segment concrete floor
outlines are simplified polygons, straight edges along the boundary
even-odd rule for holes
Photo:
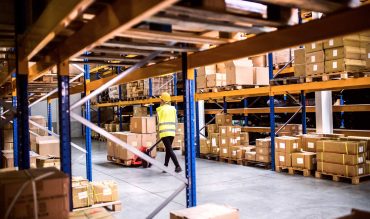
[[[370,211],[370,181],[363,182],[359,185],[354,185],[326,180],[315,179],[314,177],[292,176],[267,170],[198,159],[197,164],[197,204],[210,202],[229,205],[239,209],[241,218],[333,218],[350,213],[351,208],[356,208]],[[181,184],[178,180],[168,174],[164,174],[157,168],[146,169],[138,168],[129,168],[111,163],[106,160],[106,151],[105,142],[93,141],[93,180],[116,180],[119,186],[120,199],[122,203],[123,210],[115,214],[116,218],[144,218],[153,210]],[[171,210],[185,208],[185,191],[183,191],[165,208],[155,218],[168,218]],[[85,176],[85,156],[80,152],[73,149],[73,176]],[[180,163],[184,167],[184,157],[180,155],[180,151],[176,151]],[[157,160],[164,161],[164,153],[158,153]],[[83,139],[74,139],[74,142],[83,145]]]

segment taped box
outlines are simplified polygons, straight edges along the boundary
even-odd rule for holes
[[[156,117],[131,117],[130,120],[130,131],[134,133],[156,133]]]
[[[213,219],[211,218],[218,219],[239,219],[240,217],[239,210],[235,208],[228,206],[209,203],[209,204],[198,205],[198,206],[190,208],[179,210],[177,210],[170,212],[170,219],[198,219],[202,218]]]
[[[82,178],[83,177],[72,177],[72,193],[73,207],[74,209],[79,208],[86,207],[90,206],[94,204],[93,193],[92,187],[90,185],[87,180]]]
[[[365,153],[354,155],[340,154],[336,153],[324,152],[317,152],[317,160],[323,162],[340,164],[345,165],[351,165],[364,164],[366,161],[366,155]]]
[[[296,137],[284,136],[280,137],[276,137],[275,140],[275,151],[280,152],[287,153],[298,152],[300,149],[300,144],[299,146],[300,139]]]
[[[364,164],[354,165],[346,165],[330,163],[322,162],[321,161],[317,163],[317,171],[333,174],[344,176],[352,177],[353,176],[359,176],[365,174],[366,168]]]
[[[93,193],[93,202],[96,203],[100,203],[117,201],[119,199],[118,192],[117,183],[114,181],[109,180],[105,180],[105,181],[96,182],[92,182],[90,183],[92,187]]]
[[[338,72],[344,72],[342,71],[349,72],[354,72],[361,71],[365,69],[366,69],[366,61],[362,60],[349,59],[341,58],[343,59],[338,59],[325,61],[325,73]]]
[[[367,151],[366,146],[366,142],[360,141],[350,141],[330,140],[320,140],[322,141],[318,141],[316,146],[317,148],[317,152],[328,152],[341,154],[345,154],[354,155],[361,154]]]
[[[298,168],[311,170],[315,169],[316,159],[316,153],[310,152],[298,152],[296,153],[292,153],[292,167]]]

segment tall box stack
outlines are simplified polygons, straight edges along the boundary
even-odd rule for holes
[[[256,161],[262,162],[265,163],[271,162],[271,139],[269,138],[266,138],[262,139],[256,139]]]
[[[12,124],[8,123],[9,124],[4,125],[3,130],[3,149],[6,150],[13,150],[13,128]]]
[[[216,72],[216,65],[211,65],[207,66],[199,67],[197,73],[197,79],[196,81],[197,85],[197,89],[202,89],[207,88],[207,75],[215,74]]]
[[[275,164],[276,166],[287,167],[291,167],[292,165],[292,153],[300,151],[300,147],[299,143],[300,139],[295,137],[283,136],[281,137],[276,137],[275,140]]]
[[[306,70],[306,76],[309,76],[321,74],[325,73],[324,55],[323,44],[322,42],[314,42],[305,45],[305,50]]]
[[[298,49],[294,50],[294,55],[295,59],[294,60],[294,76],[298,77],[303,76],[303,78],[306,74],[306,66],[305,49],[303,48]]]
[[[202,136],[200,136],[200,154],[207,154],[211,153],[211,144],[210,140]]]
[[[355,72],[364,70],[366,67],[366,61],[362,59],[361,55],[366,51],[362,48],[360,43],[361,39],[359,34],[352,34],[354,35],[349,35],[342,37],[338,37],[329,39],[324,41],[325,57],[325,73],[344,72]]]
[[[36,116],[30,116],[29,119],[33,122],[37,123],[38,125],[43,127],[46,128],[46,124],[47,125],[45,117],[38,115],[34,115]],[[41,136],[45,136],[48,135],[47,132],[38,127],[30,122],[29,125],[29,130]],[[36,151],[36,138],[37,136],[30,133],[30,146],[33,151]]]
[[[353,141],[331,140],[323,140],[317,142],[317,171],[332,174],[350,177],[362,175],[366,173],[366,152],[367,150],[365,141]]]
[[[156,125],[156,117],[142,116],[140,117],[131,117],[130,120],[130,131],[133,135],[134,133],[138,139],[139,144],[136,146],[144,146],[148,148],[155,144],[157,140]],[[156,149],[154,149],[151,154],[154,158]]]

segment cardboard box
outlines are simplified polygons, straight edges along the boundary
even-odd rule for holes
[[[225,63],[217,63],[216,66],[216,72],[219,73],[225,74],[226,72],[226,68]]]
[[[366,173],[369,174],[370,174],[370,160],[366,160],[365,166],[366,170]]]
[[[14,167],[14,157],[13,150],[2,150],[2,167],[5,168],[9,168]],[[32,168],[36,168],[36,159],[39,155],[36,153],[32,151],[30,151],[30,167]]]
[[[218,125],[216,124],[209,124],[206,126],[207,128],[208,135],[210,135],[210,133],[217,133],[218,131]]]
[[[247,58],[242,58],[244,59],[241,59],[225,62],[226,70],[226,85],[254,85],[254,70],[252,61]]]
[[[316,160],[316,153],[310,152],[295,152],[297,153],[292,153],[292,167],[300,168],[305,169],[312,170],[315,168]]]
[[[95,208],[82,210],[71,212],[70,211],[68,219],[114,219],[114,217],[103,207],[98,207],[100,208]]]
[[[93,191],[93,197],[94,203],[100,203],[117,201],[119,199],[118,192],[117,183],[114,181],[108,180],[104,180],[106,181],[95,182],[91,182],[91,184]]]
[[[261,55],[257,56],[250,57],[250,58],[252,61],[253,66],[256,67],[266,67],[267,65],[266,55]]]
[[[269,71],[268,67],[254,67],[254,76],[255,80],[254,84],[257,85],[269,85],[270,82],[269,77]]]
[[[305,54],[305,50],[304,48],[301,48],[294,50],[294,63],[295,65],[300,64],[305,64],[306,62]]]
[[[252,161],[256,161],[256,152],[245,152],[245,159]]]
[[[269,138],[262,138],[260,139],[256,139],[256,147],[260,147],[271,148],[271,139]]]
[[[138,137],[141,138],[140,142],[142,143],[138,146],[144,146],[149,148],[155,144],[157,140],[157,136],[156,135],[158,134],[154,133],[149,133],[151,134],[138,134]]]
[[[234,137],[239,137],[240,139],[241,130],[241,126],[232,126],[232,133]]]
[[[318,51],[323,50],[323,43],[321,42],[312,42],[314,43],[305,44],[305,52],[308,53]]]
[[[40,156],[36,158],[36,167],[39,168],[54,167],[58,169],[60,169],[60,159],[58,158],[53,158],[41,156]]]
[[[360,36],[357,34],[352,34],[354,35],[349,35],[340,37],[332,38],[324,41],[323,45],[325,49],[337,47],[348,46],[360,47]]]
[[[228,142],[229,140],[228,146],[240,146],[240,136],[239,138],[237,137],[228,137]]]
[[[321,162],[317,162],[317,171],[333,174],[344,176],[349,176],[349,177],[362,175],[365,174],[366,168],[364,164],[358,165],[346,165],[330,163],[323,162],[319,161]]]
[[[316,63],[306,64],[306,75],[312,75],[325,73],[325,66],[324,62],[320,62]]]
[[[267,155],[261,154],[256,153],[256,161],[261,162],[262,162],[266,163],[271,162],[271,155]]]
[[[345,46],[343,47],[339,47],[328,49],[325,50],[325,59],[326,61],[331,60],[346,58],[347,59],[355,59],[360,60],[361,58],[366,52],[364,48],[356,47]]]
[[[323,162],[330,163],[334,163],[346,165],[351,165],[364,164],[366,161],[366,155],[365,153],[354,155],[340,154],[336,153],[324,152],[317,152],[317,160]]]
[[[241,145],[246,146],[250,145],[249,144],[249,133],[247,132],[241,132],[240,135],[240,141]]]
[[[216,73],[216,65],[210,65],[206,66],[203,66],[198,68],[197,73],[198,76],[204,76]]]
[[[215,115],[216,119],[215,118],[216,122],[217,125],[221,125],[225,126],[232,125],[232,115],[228,114],[217,114]]]
[[[206,76],[206,84],[208,88],[217,87],[225,86],[226,77],[225,74],[217,73],[213,74],[211,74]]]
[[[13,130],[11,129],[6,129],[4,130],[3,131],[4,141],[3,141],[4,143],[9,142],[13,142]]]
[[[317,135],[303,135],[302,138],[302,147],[304,151],[312,152],[316,152],[316,142],[321,140],[324,138]]]
[[[176,133],[183,134],[184,134],[184,130],[185,132],[184,127],[184,123],[177,123],[176,132]]]
[[[46,127],[46,123],[47,125],[45,117],[38,115],[34,115],[36,116],[29,116],[29,119],[43,127]],[[37,127],[31,123],[29,123],[29,128],[32,129],[38,129],[38,127]]]
[[[230,143],[230,137],[220,135],[219,137],[219,141],[218,144],[219,142],[219,147],[228,147]]]
[[[275,151],[287,153],[298,152],[300,149],[301,148],[299,144],[299,138],[295,137],[285,136],[281,137],[276,137],[275,140]]]
[[[178,147],[184,148],[184,135],[180,134],[177,134],[174,139],[172,146],[173,148]],[[153,156],[153,153],[152,154]]]
[[[4,150],[13,150],[13,142],[7,142],[5,143],[4,144]]]
[[[242,159],[244,157],[245,151],[244,152],[241,146],[232,146],[229,148],[230,152],[230,157],[233,159]]]
[[[220,136],[224,136],[231,137],[233,136],[232,127],[233,126],[219,126],[219,130]]]
[[[53,136],[38,136],[40,137],[36,137],[36,151],[39,155],[43,156],[60,157],[60,149],[59,138],[57,138]]]
[[[275,166],[291,167],[292,164],[291,155],[290,153],[280,152],[275,152]]]
[[[148,111],[147,107],[133,107],[133,115],[134,117],[138,117],[147,116],[148,115]]]
[[[219,137],[220,137],[219,133],[211,133],[210,136],[211,149],[213,147],[219,147]]]
[[[325,72],[328,73],[332,72],[351,71],[360,71],[365,69],[366,67],[366,61],[361,60],[349,59],[337,59],[333,60],[325,61]]]
[[[131,117],[130,120],[130,131],[134,133],[156,133],[156,117]]]
[[[257,156],[258,155],[270,155],[271,151],[271,148],[269,147],[256,147]]]
[[[84,185],[78,185],[72,186],[72,193],[73,207],[74,209],[78,208],[87,207],[93,205],[93,193],[90,185],[88,184]]]
[[[208,138],[200,137],[200,153],[203,154],[207,154],[211,152],[210,141],[211,140],[206,139]]]
[[[220,146],[219,149],[220,147],[220,152],[219,156],[221,157],[228,158],[230,157],[230,153],[229,148],[228,146]]]
[[[256,152],[256,148],[258,147],[251,145],[247,146],[244,147],[245,151],[250,152]]]
[[[207,204],[199,205],[195,207],[172,211],[170,213],[170,219],[198,219],[202,218],[213,219],[239,219],[240,217],[239,210],[225,205],[221,205],[209,203],[210,204]]]
[[[211,154],[215,155],[219,155],[220,153],[220,148],[218,147],[211,147]]]
[[[366,142],[353,141],[349,141],[329,140],[320,140],[322,141],[317,141],[316,145],[317,149],[317,152],[327,152],[343,154],[347,154],[354,155],[361,154],[367,151],[366,144]]]
[[[309,53],[306,53],[306,64],[311,64],[320,62],[324,62],[325,60],[324,55],[324,51],[322,50],[318,51]]]
[[[138,147],[141,146],[141,139],[137,134],[128,132],[118,132],[120,133],[115,133],[118,138],[128,144],[134,147]],[[129,151],[123,147],[119,145],[117,145],[113,148],[115,149],[114,153],[115,157],[124,160],[130,160],[134,158],[134,154]]]
[[[26,185],[14,205],[10,212],[9,218],[19,219],[24,218],[35,218],[34,211],[33,195],[32,183],[24,184],[31,181],[30,175],[34,178],[48,174],[43,178],[37,181],[37,202],[39,207],[38,218],[42,219],[51,218],[68,218],[69,210],[69,197],[68,193],[69,187],[69,177],[65,174],[54,168],[40,168],[38,169],[31,169],[27,170],[11,171],[0,173],[0,218],[5,218],[4,215],[14,197],[19,191],[23,185]]]
[[[198,75],[197,74],[197,79],[196,81],[197,89],[203,89],[207,87],[207,83],[206,76]]]
[[[306,64],[296,64],[292,67],[294,67],[294,75],[295,77],[306,76]]]
[[[370,68],[370,44],[367,44],[366,49],[366,55],[364,60],[366,61],[366,67],[369,68]]]
[[[107,140],[107,155],[113,157],[115,157],[115,149],[116,151],[115,146],[117,145],[113,142],[109,140]]]
[[[275,65],[284,64],[289,62],[291,58],[291,50],[289,47],[288,49],[284,49],[276,51],[273,52],[273,64]]]

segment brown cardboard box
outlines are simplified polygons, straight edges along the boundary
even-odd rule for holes
[[[88,184],[84,185],[78,185],[72,186],[72,191],[73,207],[74,209],[78,208],[87,207],[93,205],[93,193],[90,185]]]
[[[306,75],[312,75],[325,73],[325,66],[324,62],[317,62],[319,63],[306,64]]]
[[[330,38],[332,39],[325,40],[323,45],[325,49],[337,47],[348,46],[360,47],[360,36],[357,34],[352,34],[354,35],[349,35],[342,37]]]
[[[342,137],[341,140],[357,141],[364,141],[366,142],[367,154],[367,159],[370,159],[370,137],[366,137],[354,136],[350,136],[346,137]]]
[[[365,174],[366,168],[364,164],[358,165],[346,165],[330,163],[322,162],[317,162],[317,171],[344,176],[349,176],[349,177],[362,175]]]
[[[197,79],[196,81],[197,85],[197,89],[202,89],[207,87],[207,83],[206,76],[201,75],[197,75]]]
[[[177,123],[176,132],[176,133],[183,134],[184,134],[184,130],[185,132],[184,127],[184,123]]]
[[[324,51],[322,50],[318,51],[309,53],[306,53],[306,64],[312,64],[320,62],[324,62],[325,61],[324,56]]]
[[[255,161],[256,159],[256,152],[245,152],[245,159],[252,161]]]
[[[184,148],[184,135],[180,134],[177,134],[174,139],[172,146],[173,148],[175,147],[179,147]],[[152,154],[153,156],[153,153]]]
[[[212,74],[216,73],[216,65],[209,65],[207,66],[203,66],[198,68],[197,75],[199,75],[203,76]]]
[[[346,136],[343,134],[338,134],[334,133],[330,134],[319,133],[315,133],[318,135],[325,138],[336,139],[338,139],[344,137]]]
[[[324,138],[317,135],[313,135],[307,134],[302,136],[302,147],[304,151],[312,152],[316,152],[316,142],[323,139]]]
[[[298,77],[301,76],[305,76],[306,74],[306,64],[296,64],[292,67],[294,67],[294,76]]]
[[[239,137],[240,138],[241,131],[241,127],[239,126],[232,126],[232,133],[234,137]]]
[[[247,146],[245,146],[244,149],[248,152],[256,152],[256,148],[258,147],[251,145]]]
[[[117,184],[115,181],[107,180],[103,181],[97,182],[91,182],[91,185],[93,189],[93,193],[94,203],[100,203],[117,201],[119,199],[118,195],[118,191]]]
[[[53,136],[39,136],[37,137],[36,138],[36,151],[39,155],[44,156],[60,157],[60,148],[59,139]]]
[[[365,50],[359,47],[355,47],[346,46],[342,47],[339,47],[328,49],[325,50],[325,59],[326,61],[331,60],[346,58],[347,59],[355,59],[360,60],[362,55],[366,53]]]
[[[217,73],[213,74],[211,74],[206,76],[206,84],[208,88],[216,87],[225,86],[225,82],[226,78],[225,74]]]
[[[141,137],[140,143],[141,141],[141,144],[137,146],[144,146],[149,148],[150,147],[156,143],[157,139],[156,133],[152,133],[148,134],[137,134],[140,139]]]
[[[217,63],[216,66],[216,72],[219,73],[225,74],[226,72],[226,68],[225,63]]]
[[[217,114],[215,115],[216,119],[216,124],[219,125],[227,126],[228,125],[232,125],[232,115],[228,114]]]
[[[253,66],[256,67],[266,67],[267,65],[266,55],[261,55],[257,56],[250,57],[250,58],[252,61]]]
[[[138,117],[147,116],[148,114],[148,112],[147,107],[134,107],[133,110],[133,115],[134,117]]]
[[[243,151],[241,146],[231,146],[230,148],[229,146],[230,153],[230,157],[233,159],[241,159],[245,156],[243,156],[245,153],[245,151]]]
[[[321,42],[312,42],[314,43],[305,44],[305,52],[308,53],[318,51],[323,50],[323,43]]]
[[[256,147],[257,156],[258,155],[269,155],[271,152],[271,148],[269,147]]]
[[[39,208],[39,219],[54,218],[68,218],[69,208],[69,197],[68,193],[69,183],[69,179],[67,175],[54,168],[38,168],[40,169],[35,169],[12,171],[0,173],[0,218],[4,218],[5,213],[9,207],[11,202],[23,185],[26,185],[14,205],[10,212],[9,218],[19,219],[24,218],[35,218],[34,211],[33,195],[32,183],[25,184],[26,182],[30,182],[31,178],[29,177],[36,178],[46,174],[50,174],[41,179],[36,182],[37,188],[37,200]]]
[[[370,160],[366,160],[366,165],[365,163],[366,167],[365,166],[366,169],[366,173],[369,174],[370,174]]]
[[[292,167],[300,168],[304,169],[313,170],[315,166],[314,166],[316,163],[315,156],[316,158],[316,153],[310,152],[295,152],[297,153],[292,153]]]
[[[332,72],[351,71],[360,71],[365,69],[366,67],[366,61],[361,60],[349,59],[337,59],[333,60],[325,61],[325,72],[328,73]]]
[[[240,218],[239,211],[238,209],[230,207],[225,205],[221,205],[209,203],[210,204],[207,204],[199,205],[195,207],[172,211],[170,213],[170,219],[198,219],[202,218],[213,219],[238,219]]]
[[[291,159],[291,155],[290,153],[280,152],[275,152],[275,164],[276,166],[291,167],[292,163]]]
[[[13,130],[11,129],[5,129],[4,131],[3,129],[4,142],[13,142]]]
[[[219,147],[219,137],[220,137],[219,133],[211,133],[210,138],[211,148],[214,147]]]
[[[5,143],[4,144],[4,150],[13,150],[13,142],[7,142]]]
[[[217,124],[210,124],[208,125],[207,126],[207,130],[209,136],[210,134],[211,133],[217,133],[218,132],[218,128]]]
[[[210,144],[210,140],[206,139],[208,138],[200,137],[200,153],[203,154],[207,154],[211,152]]]
[[[268,163],[266,162],[271,162],[271,155],[258,154],[257,152],[256,157],[256,161],[263,162]]]
[[[127,132],[119,132],[115,134],[119,139],[132,146],[137,147],[141,146],[141,140],[138,135],[133,133]],[[116,158],[118,158],[124,160],[129,160],[134,158],[134,154],[129,151],[121,146],[119,145],[117,145],[113,148],[115,149],[114,153]]]
[[[229,148],[228,146],[222,146],[218,147],[220,148],[220,155],[218,156],[226,158],[230,157],[230,153]]]
[[[219,147],[228,147],[230,142],[230,137],[228,137],[220,135],[219,138]]]
[[[228,142],[229,140],[228,146],[231,146],[229,147],[234,146],[240,146],[240,136],[239,138],[237,137],[228,137]]]
[[[247,58],[242,59],[230,61],[225,62],[226,70],[226,85],[253,85],[255,80],[254,79],[254,70],[252,61]]]
[[[269,85],[269,71],[268,67],[254,67],[254,74],[255,80],[254,84],[257,85]]]
[[[366,142],[353,141],[349,141],[329,140],[320,140],[322,141],[317,141],[316,145],[317,149],[317,152],[327,152],[344,154],[348,154],[355,155],[364,153],[367,149],[366,146]]]
[[[271,139],[269,138],[264,138],[260,139],[256,139],[256,147],[261,147],[270,148],[271,146]]]
[[[298,152],[300,149],[301,148],[299,144],[299,138],[295,137],[285,136],[281,136],[283,137],[276,137],[275,140],[275,151],[287,153]]]
[[[130,131],[134,133],[155,133],[156,131],[156,118],[154,117],[131,117],[130,120]]]
[[[223,136],[232,137],[233,136],[232,127],[233,126],[219,126],[219,132],[221,136]]]
[[[241,132],[240,135],[240,141],[241,145],[246,146],[250,145],[249,144],[249,133],[247,132]]]
[[[107,140],[107,155],[113,157],[115,157],[115,148],[116,144],[113,142],[109,140]]]
[[[54,167],[58,169],[60,169],[60,159],[58,158],[53,158],[40,156],[36,158],[36,167],[39,168]]]
[[[220,153],[220,148],[218,147],[211,147],[211,154],[215,155],[219,155]]]
[[[284,49],[276,51],[273,52],[273,64],[275,65],[284,64],[290,61],[291,57],[291,49],[289,48],[285,49]]]
[[[104,207],[100,207],[98,208],[94,208],[82,210],[71,212],[70,211],[68,219],[114,219],[114,218]]]
[[[333,163],[341,164],[346,165],[351,165],[364,164],[366,161],[366,155],[365,153],[354,155],[350,155],[334,153],[326,152],[318,152],[317,155],[317,160],[322,162]]]
[[[2,150],[2,167],[5,168],[9,168],[14,167],[14,157],[13,150]],[[30,151],[30,167],[32,168],[36,168],[36,159],[39,155],[36,153],[32,151]]]
[[[38,124],[41,126],[46,127],[46,121],[45,117],[38,115],[34,115],[36,116],[29,116],[29,119]],[[31,123],[29,125],[30,130],[31,129],[38,129],[38,127],[37,127]]]
[[[367,43],[366,50],[366,56],[364,60],[366,61],[366,67],[369,68],[370,68],[370,42],[368,45]]]
[[[294,63],[295,65],[300,64],[304,64],[306,63],[305,54],[305,50],[304,48],[301,48],[294,50]]]

